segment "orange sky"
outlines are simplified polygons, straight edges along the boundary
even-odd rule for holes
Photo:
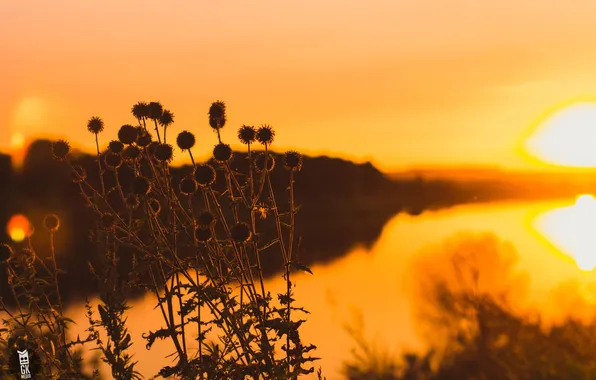
[[[129,109],[138,100],[159,100],[176,114],[175,132],[189,128],[198,134],[197,156],[206,155],[215,141],[207,124],[206,113],[210,102],[220,98],[228,103],[229,124],[222,136],[231,142],[239,125],[269,123],[277,129],[277,148],[296,148],[309,153],[328,153],[361,160],[371,160],[385,171],[411,165],[477,163],[494,163],[511,167],[530,166],[514,149],[535,119],[553,104],[582,96],[596,96],[596,27],[592,16],[596,13],[596,2],[589,0],[496,0],[279,1],[270,0],[209,2],[205,1],[40,1],[29,0],[0,2],[0,147],[6,148],[14,132],[68,137],[77,144],[91,147],[94,142],[84,127],[89,116],[100,115],[108,125],[104,142],[112,138],[120,125],[133,122]]]

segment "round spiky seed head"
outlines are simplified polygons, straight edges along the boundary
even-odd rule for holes
[[[137,160],[140,156],[141,153],[140,148],[134,145],[129,145],[123,150],[122,154],[123,158],[128,161],[133,161]]]
[[[222,163],[230,160],[233,152],[229,144],[218,143],[214,148],[213,151],[213,156],[216,161]]]
[[[249,144],[255,141],[256,137],[256,131],[254,127],[250,126],[244,125],[239,128],[238,133],[238,137],[240,141],[244,144]]]
[[[125,204],[128,209],[133,210],[137,208],[140,204],[140,202],[138,196],[134,194],[129,194],[125,199]]]
[[[109,229],[113,227],[115,223],[116,219],[113,214],[109,213],[103,213],[101,217],[101,226],[105,229]]]
[[[149,181],[146,177],[140,176],[141,177],[136,177],[133,179],[133,183],[132,185],[134,194],[141,196],[147,195],[149,193],[151,189],[151,185]]]
[[[163,127],[167,127],[171,125],[174,121],[174,115],[171,111],[167,110],[163,110],[163,111],[158,121],[159,125]]]
[[[148,104],[149,118],[150,118],[154,120],[158,120],[161,116],[163,112],[163,106],[158,102],[151,102]]]
[[[263,125],[257,130],[256,134],[256,138],[261,144],[265,145],[269,145],[273,142],[275,135],[275,131],[268,125]]]
[[[172,160],[173,156],[173,148],[170,144],[166,144],[162,143],[163,144],[159,144],[155,147],[154,156],[158,161],[165,162],[169,162]]]
[[[67,158],[70,151],[70,146],[68,142],[64,140],[59,140],[52,143],[52,154],[55,159],[59,161],[63,161]]]
[[[208,186],[212,185],[215,181],[216,177],[216,173],[214,169],[211,165],[205,164],[201,164],[196,167],[194,174],[196,181],[202,186]]]
[[[151,198],[150,200],[149,198],[148,204],[150,208],[155,214],[159,214],[161,210],[161,206],[159,201],[157,199],[153,198]]]
[[[90,118],[87,124],[87,127],[88,131],[96,135],[100,133],[104,130],[104,125],[103,120],[99,117],[95,116],[91,118]]]
[[[122,165],[122,159],[120,155],[112,152],[108,152],[104,157],[104,161],[107,167],[112,170],[116,170],[118,168]]]
[[[0,243],[0,263],[3,263],[8,261],[11,257],[13,252],[12,253],[12,248],[8,245],[4,243]]]
[[[124,145],[121,141],[117,140],[112,140],[108,145],[108,150],[111,152],[116,153],[120,153],[124,149]]]
[[[302,167],[303,162],[302,161],[302,155],[295,151],[289,151],[285,153],[284,158],[284,167],[289,170],[294,171],[300,171]]]
[[[267,165],[268,171],[272,171],[274,169],[275,165],[275,161],[274,157],[270,154],[268,154],[268,158],[265,161],[266,155],[263,151],[254,156],[254,166],[257,172],[262,172],[265,168],[265,164]],[[264,162],[267,161],[266,163]]]
[[[84,168],[80,165],[74,165],[72,168],[72,176],[73,182],[78,183],[79,183],[83,182],[86,178],[87,174]]]
[[[195,144],[196,140],[194,134],[186,130],[179,133],[176,140],[178,147],[182,150],[188,150],[192,148]]]
[[[149,145],[152,141],[152,137],[151,134],[141,127],[137,127],[138,137],[136,142],[139,147],[145,147]]]
[[[211,104],[209,111],[209,122],[211,127],[215,129],[219,129],[225,127],[226,117],[226,107],[224,101],[216,101]]]
[[[45,216],[44,220],[44,224],[45,228],[52,232],[53,232],[57,231],[60,225],[60,221],[57,215],[53,214],[50,214]]]
[[[195,230],[195,235],[196,239],[200,242],[205,243],[209,242],[212,238],[211,230],[207,228],[201,227],[197,227]]]
[[[124,144],[132,144],[137,141],[138,137],[138,132],[137,128],[131,125],[126,124],[126,125],[121,126],[121,127],[118,132],[118,139]]]
[[[148,104],[145,102],[138,102],[133,106],[131,111],[134,117],[140,120],[140,119],[149,117],[149,113]]]
[[[190,195],[194,194],[197,190],[198,186],[196,181],[191,177],[186,177],[181,180],[179,184],[179,188],[181,193],[186,195]]]
[[[243,222],[239,222],[230,229],[231,236],[234,241],[238,243],[242,243],[246,242],[251,238],[252,234],[251,230],[248,224]]]
[[[215,218],[212,212],[208,210],[203,210],[198,213],[197,218],[197,224],[203,227],[210,227],[214,224],[215,220]]]

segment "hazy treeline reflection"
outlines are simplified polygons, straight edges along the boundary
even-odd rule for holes
[[[357,245],[368,247],[378,238],[386,222],[399,211],[418,215],[429,209],[436,209],[492,197],[487,189],[482,190],[476,186],[468,189],[458,184],[441,181],[426,181],[421,178],[395,180],[382,173],[369,163],[361,164],[329,157],[304,157],[304,166],[309,169],[296,174],[296,200],[302,206],[298,215],[298,236],[303,237],[299,254],[300,260],[308,264],[328,261],[341,256]],[[34,227],[40,226],[45,215],[52,212],[60,217],[61,227],[55,242],[61,267],[67,272],[61,279],[64,291],[63,298],[68,302],[75,298],[80,298],[95,291],[86,270],[89,261],[94,262],[96,255],[89,238],[89,231],[93,224],[93,214],[86,208],[78,186],[71,181],[71,174],[67,166],[53,160],[50,141],[40,140],[31,143],[19,172],[12,170],[10,156],[0,155],[0,195],[4,201],[0,205],[0,225],[5,226],[13,214],[25,214]],[[89,174],[88,179],[92,185],[98,187],[96,157],[80,153],[75,159]],[[287,174],[281,164],[274,167],[274,189],[282,203],[287,195]],[[41,255],[47,256],[47,235],[34,232],[32,240]],[[263,261],[264,272],[271,275],[279,271],[282,264],[276,257]],[[236,153],[231,165],[241,171],[247,163],[244,154]],[[123,168],[119,178],[125,188],[130,187],[133,173]],[[188,167],[172,168],[172,175],[179,180]],[[6,279],[0,278],[0,295],[7,292]],[[5,228],[0,228],[0,241],[10,241]],[[105,184],[109,187],[116,185],[113,179]],[[122,260],[123,270],[127,270],[126,261]]]
[[[517,256],[514,247],[491,234],[462,234],[431,248],[420,256],[411,269],[409,282],[416,316],[420,327],[419,331],[428,343],[427,352],[405,353],[399,358],[387,355],[364,340],[359,330],[351,330],[358,347],[353,358],[345,363],[345,374],[350,379],[422,380],[473,379],[587,379],[596,378],[596,321],[593,307],[586,301],[581,302],[572,284],[564,284],[551,295],[559,306],[575,304],[575,309],[564,310],[567,316],[554,322],[541,317],[543,311],[539,308],[529,309],[524,301],[530,280],[526,274],[515,270]]]

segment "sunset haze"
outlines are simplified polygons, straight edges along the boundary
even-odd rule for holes
[[[230,141],[241,124],[272,124],[277,130],[276,149],[295,148],[310,154],[328,154],[362,161],[370,160],[383,170],[397,170],[408,166],[440,164],[495,164],[513,168],[534,168],[539,165],[523,156],[518,149],[538,118],[555,105],[596,96],[596,53],[590,50],[596,41],[593,17],[596,11],[595,1],[446,1],[437,0],[320,2],[316,1],[201,2],[111,1],[97,2],[61,1],[4,1],[0,6],[1,61],[0,124],[0,146],[6,151],[15,136],[67,137],[76,146],[92,149],[94,141],[85,128],[88,118],[96,115],[105,119],[107,136],[113,135],[122,124],[134,122],[129,109],[136,102],[158,100],[175,113],[174,133],[186,128],[198,132],[197,156],[207,157],[212,146],[205,109],[216,98],[227,102],[230,118],[222,136]]]

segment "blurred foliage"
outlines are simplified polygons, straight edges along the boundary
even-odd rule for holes
[[[399,358],[385,358],[359,335],[357,331],[349,331],[357,343],[358,353],[343,366],[347,379],[435,380],[570,379],[596,379],[596,321],[583,321],[569,317],[547,327],[540,318],[533,318],[514,305],[523,274],[514,272],[516,255],[512,247],[493,235],[480,234],[455,237],[434,248],[434,253],[422,258],[413,268],[415,273],[420,274],[419,269],[426,268],[425,276],[412,276],[419,281],[415,295],[419,297],[418,314],[426,331],[434,331],[433,339],[428,341],[427,352],[402,354]],[[429,258],[434,258],[434,265],[430,264]],[[433,272],[432,268],[443,268]]]

